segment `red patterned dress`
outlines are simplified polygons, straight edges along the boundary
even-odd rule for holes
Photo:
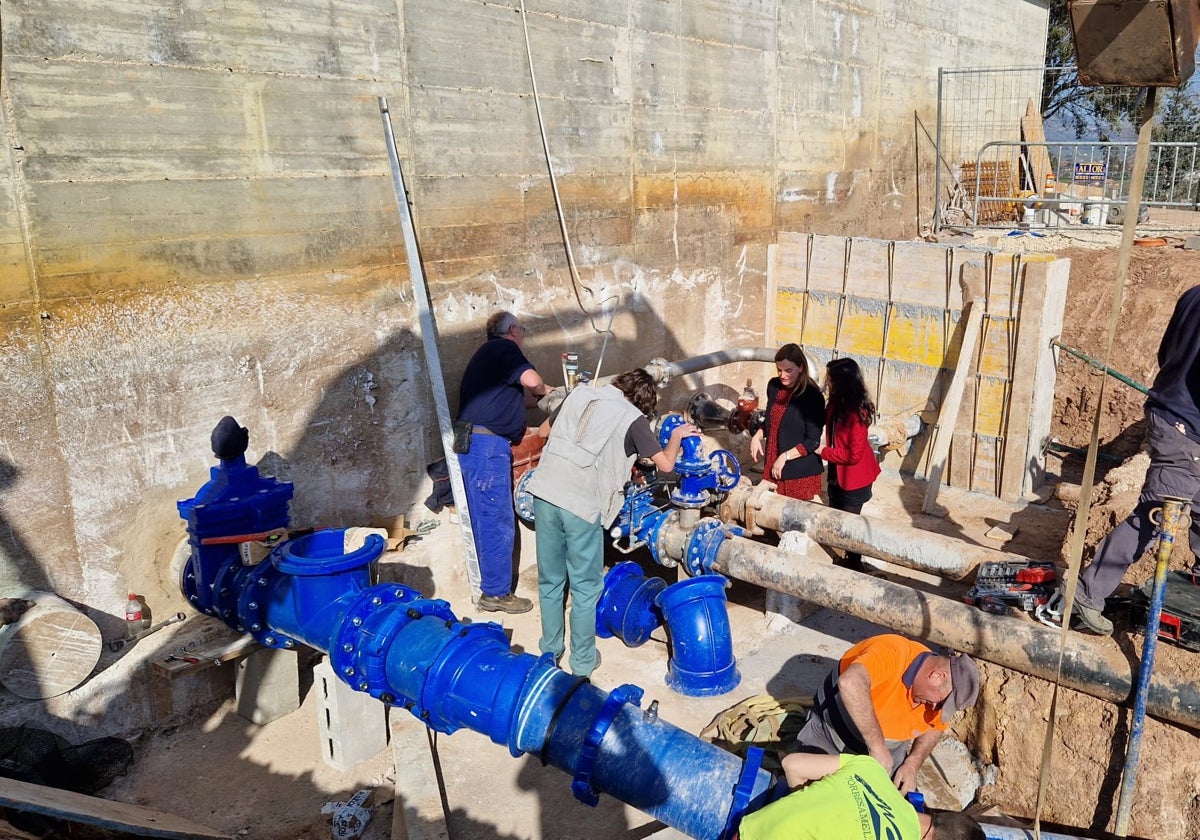
[[[777,484],[776,492],[781,495],[801,500],[811,500],[820,494],[822,479],[821,474],[792,479],[775,480],[771,475],[771,469],[779,455],[777,430],[782,422],[784,413],[793,394],[793,390],[780,388],[768,412],[765,443],[764,478]]]

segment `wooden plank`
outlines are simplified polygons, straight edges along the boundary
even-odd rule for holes
[[[1043,121],[1040,114],[1035,107],[1033,100],[1028,99],[1026,112],[1021,121],[1021,128],[1023,140],[1030,145],[1026,147],[1026,152],[1029,169],[1026,182],[1020,186],[1040,195],[1044,192],[1047,175],[1053,171],[1051,161],[1046,145],[1032,145],[1046,143]],[[1032,178],[1032,185],[1027,181]]]
[[[949,485],[970,490],[975,489],[974,472],[978,455],[976,417],[980,348],[983,338],[985,319],[992,300],[984,295],[989,286],[987,279],[988,263],[976,261],[963,263],[961,270],[961,284],[966,298],[979,300],[979,305],[984,310],[980,314],[980,339],[973,348],[968,359],[960,407],[954,422],[949,425],[952,430],[949,458]]]
[[[767,251],[767,282],[765,308],[765,346],[772,347],[778,346],[776,338],[775,328],[777,315],[781,268],[781,246],[777,244],[769,244]],[[794,278],[787,278],[793,282]]]
[[[984,308],[982,299],[974,298],[964,306],[959,324],[963,327],[955,369],[940,408],[933,432],[934,437],[933,450],[927,475],[927,485],[923,513],[938,514],[937,498],[940,488],[953,433],[957,420],[972,358],[978,341]]]
[[[156,673],[171,678],[196,672],[212,666],[230,662],[259,649],[260,645],[250,635],[237,632],[215,618],[205,617],[202,621],[200,631],[193,635],[179,634],[175,640],[180,644],[167,650],[163,657],[151,662]]]
[[[136,837],[165,838],[178,838],[182,840],[217,840],[230,837],[209,827],[198,824],[177,815],[148,808],[0,777],[0,805],[22,812],[33,813],[79,823],[122,831]]]
[[[1013,368],[1011,373],[1012,385],[1009,394],[1000,469],[1000,498],[1012,501],[1020,498],[1024,490],[1031,446],[1040,446],[1040,441],[1031,441],[1027,424],[1033,413],[1037,377],[1030,375],[1017,375],[1017,371],[1030,372],[1037,370],[1040,356],[1047,349],[1042,345],[1046,335],[1041,327],[1047,296],[1047,279],[1049,264],[1044,262],[1034,262],[1025,265]]]

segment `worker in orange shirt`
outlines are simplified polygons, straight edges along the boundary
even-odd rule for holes
[[[938,655],[924,645],[892,633],[868,638],[849,649],[815,695],[814,704],[798,737],[798,752],[869,755],[881,764],[902,794],[915,790],[918,770],[937,744],[955,713],[974,704],[980,687],[977,663],[964,654]]]

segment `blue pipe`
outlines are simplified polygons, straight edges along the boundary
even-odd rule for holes
[[[516,755],[529,754],[570,774],[575,797],[591,805],[605,792],[698,840],[727,840],[743,814],[763,806],[772,795],[772,775],[761,768],[761,753],[756,751],[745,761],[658,718],[656,704],[641,710],[642,689],[628,684],[608,692],[554,667],[552,657],[512,652],[502,626],[492,623],[463,623],[445,601],[428,599],[397,583],[370,585],[370,566],[383,550],[383,540],[373,534],[359,550],[345,552],[345,532],[336,528],[283,542],[258,564],[243,565],[238,542],[260,541],[263,531],[285,527],[292,488],[245,465],[246,434],[232,418],[224,418],[214,433],[214,449],[221,461],[196,497],[178,503],[180,513],[187,521],[192,551],[180,583],[191,604],[268,646],[290,648],[302,643],[328,654],[333,671],[352,687],[410,712],[436,731],[449,735],[462,727],[481,733]],[[221,430],[241,433],[240,448],[217,445]]]
[[[1155,573],[1137,685],[1133,718],[1128,739],[1127,753],[1114,828],[1116,836],[1127,837],[1133,797],[1138,771],[1147,700],[1153,668],[1166,589],[1166,578],[1176,532],[1183,506],[1191,500],[1164,496],[1159,531]]]

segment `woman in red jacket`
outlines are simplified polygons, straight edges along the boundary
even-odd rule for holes
[[[826,445],[817,452],[827,464],[827,488],[830,506],[857,515],[872,495],[872,484],[881,471],[868,440],[868,428],[874,418],[875,407],[868,394],[860,367],[853,359],[841,358],[830,361],[827,365],[825,384],[827,395],[826,424]],[[862,571],[861,554],[848,551],[844,560],[834,562],[838,565]]]

